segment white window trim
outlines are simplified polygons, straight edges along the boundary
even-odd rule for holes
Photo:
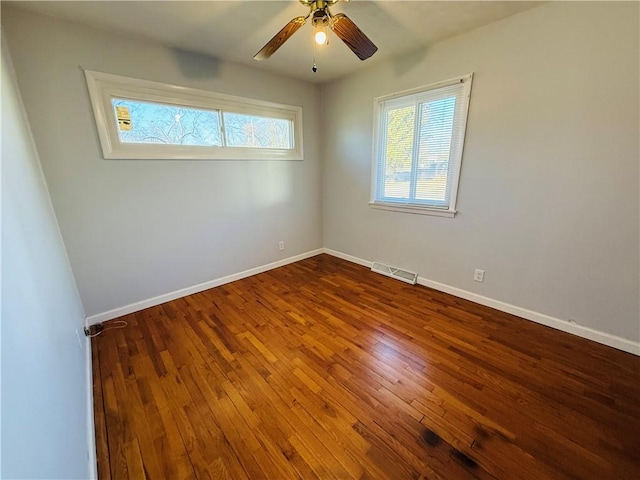
[[[465,140],[473,73],[469,74],[379,97],[374,98],[374,122],[373,153],[371,183],[370,207],[378,209],[398,212],[436,216],[453,218],[457,213],[456,206],[461,166]],[[441,208],[406,202],[387,202],[376,200],[376,190],[378,182],[378,155],[381,144],[380,139],[380,115],[383,102],[398,98],[421,93],[431,90],[456,84],[461,82],[465,83],[463,110],[462,113],[465,119],[461,126],[462,145],[457,154],[451,161],[455,162],[452,178],[447,179],[449,183],[456,186],[450,190],[449,208]]]
[[[105,159],[144,159],[227,160],[303,160],[302,127],[302,107],[292,106],[228,95],[202,90],[121,76],[88,70],[84,70],[103,154]],[[137,144],[120,142],[117,130],[117,123],[111,102],[113,97],[143,101],[169,104],[284,119],[292,121],[294,149],[280,149],[216,146],[191,146],[156,144]]]
[[[373,208],[383,210],[416,214],[446,217],[452,218],[456,215],[457,211],[453,209],[439,208],[417,204],[405,203],[398,203],[375,201],[371,200],[368,204]]]

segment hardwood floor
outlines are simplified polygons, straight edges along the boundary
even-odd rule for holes
[[[123,317],[128,323],[127,328],[108,330],[92,340],[99,479],[259,479],[368,478],[372,479],[457,478],[541,479],[545,478],[640,479],[640,358],[424,287],[407,285],[330,256],[322,255]]]

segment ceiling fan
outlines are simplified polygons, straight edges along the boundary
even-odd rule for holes
[[[278,50],[299,28],[303,26],[310,17],[313,26],[316,31],[315,36],[316,43],[323,44],[327,42],[327,27],[331,29],[362,61],[370,57],[379,49],[343,12],[333,15],[329,10],[329,6],[333,5],[340,0],[298,0],[304,5],[310,8],[310,12],[305,16],[299,16],[294,18],[283,28],[254,56],[254,60],[266,60]]]

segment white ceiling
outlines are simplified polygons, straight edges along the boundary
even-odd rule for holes
[[[292,18],[307,13],[308,9],[295,0],[282,1],[264,0],[248,1],[236,0],[232,1],[59,1],[7,2],[19,7],[110,30],[154,40],[170,46],[277,72],[285,75],[319,83],[331,80],[391,57],[407,53],[504,18],[543,3],[538,1],[405,1],[389,0],[340,2],[331,8],[332,13],[343,12],[352,19],[380,49],[371,59],[362,62],[332,33],[329,44],[316,50],[317,73],[312,73],[313,55],[312,28],[309,23],[303,27],[280,48],[270,59],[260,62],[253,60],[253,55]]]

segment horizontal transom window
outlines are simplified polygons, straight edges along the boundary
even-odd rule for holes
[[[377,123],[372,188],[372,206],[415,213],[430,213],[446,216],[454,216],[471,84],[472,74],[444,82],[376,99]]]
[[[302,143],[301,108],[297,107],[231,96],[200,90],[135,79],[85,70],[85,73],[104,157],[108,159],[265,159],[302,160]]]

